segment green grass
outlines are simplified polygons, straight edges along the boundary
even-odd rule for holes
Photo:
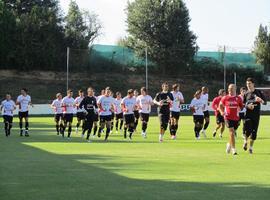
[[[139,133],[135,134],[132,142],[124,141],[120,135],[113,134],[110,138],[110,142],[105,143],[97,139],[92,143],[87,143],[74,133],[71,142],[56,136],[52,118],[31,118],[31,137],[27,138],[18,136],[17,122],[10,138],[6,138],[2,133],[0,137],[0,200],[72,200],[91,199],[95,200],[104,199],[146,200],[183,199],[198,200],[210,199],[249,200],[270,199],[270,150],[269,117],[264,116],[261,122],[258,140],[256,142],[253,156],[241,150],[242,142],[239,131],[237,142],[238,156],[234,156],[225,154],[225,146],[227,139],[227,129],[223,139],[210,137],[214,126],[214,118],[211,118],[212,122],[208,130],[209,139],[194,140],[192,117],[182,117],[180,123],[180,133],[176,141],[170,141],[168,132],[163,144],[158,143],[158,130],[159,126],[157,118],[151,118],[147,139],[142,139]]]

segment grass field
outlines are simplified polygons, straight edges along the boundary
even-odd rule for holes
[[[158,143],[158,130],[159,126],[157,118],[151,118],[147,139],[142,139],[139,133],[135,134],[132,142],[124,141],[121,135],[112,134],[108,143],[95,139],[93,143],[88,143],[73,132],[73,138],[69,141],[55,134],[52,118],[31,118],[31,138],[19,137],[17,122],[10,138],[6,138],[2,133],[0,137],[0,200],[80,200],[89,199],[98,200],[102,199],[114,200],[118,199],[133,200],[151,200],[178,199],[203,200],[216,199],[243,200],[260,199],[265,200],[270,198],[270,133],[269,116],[263,116],[261,122],[259,137],[255,145],[254,154],[250,155],[242,150],[242,138],[238,137],[237,142],[238,156],[234,156],[225,154],[225,147],[228,132],[226,131],[223,139],[211,137],[214,126],[214,118],[211,118],[212,122],[208,130],[208,138],[195,142],[191,117],[182,117],[178,139],[175,141],[171,141],[167,132],[164,143]],[[1,131],[3,127],[1,123]]]

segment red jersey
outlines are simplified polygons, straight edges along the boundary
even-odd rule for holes
[[[239,112],[243,107],[243,102],[241,98],[237,96],[233,96],[227,95],[223,97],[220,102],[224,107],[225,108],[224,113],[224,118],[227,120],[231,120],[238,121],[239,119]]]
[[[212,102],[212,107],[215,112],[215,116],[217,116],[219,113],[218,107],[219,107],[220,102],[222,98],[222,96],[217,96],[219,97],[215,97]]]

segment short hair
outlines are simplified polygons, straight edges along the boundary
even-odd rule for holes
[[[57,93],[56,95],[57,99],[60,95],[63,95],[61,93]]]
[[[164,82],[163,81],[162,86],[164,85],[168,85],[168,82]]]
[[[87,88],[87,90],[92,89],[90,90],[95,90],[90,86]]]
[[[248,77],[246,81],[249,82],[255,83],[254,79],[250,77]]]
[[[220,95],[221,95],[226,91],[224,89],[220,89],[218,93]]]
[[[27,93],[29,91],[25,88],[20,89],[24,91]]]
[[[208,92],[208,87],[207,86],[203,86],[201,90],[204,91],[202,90],[207,90]]]
[[[68,88],[67,93],[72,93],[73,92],[70,88],[69,90]]]
[[[83,90],[81,89],[77,92],[82,93],[83,93]]]
[[[142,87],[141,90],[142,91],[147,92],[147,91],[146,87]]]
[[[198,96],[197,95],[201,94],[202,90],[200,89],[195,92],[194,97]]]
[[[105,90],[111,90],[110,87],[106,87]]]
[[[129,89],[127,92],[129,94],[131,94],[135,91],[133,89]]]
[[[175,90],[179,87],[180,87],[180,84],[173,84],[172,89]]]
[[[121,94],[118,90],[116,93],[117,96],[121,95]]]
[[[245,91],[248,90],[244,87],[241,87],[240,89],[240,93],[241,92],[245,90]]]

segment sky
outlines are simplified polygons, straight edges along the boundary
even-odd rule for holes
[[[212,51],[217,50],[219,46],[226,45],[228,51],[237,52],[248,52],[252,49],[255,38],[257,34],[259,25],[261,24],[270,26],[270,0],[184,0],[189,10],[191,19],[190,26],[191,30],[198,36],[197,43],[201,50],[208,50]],[[118,39],[127,35],[126,14],[125,10],[128,0],[75,0],[81,9],[85,9],[98,15],[103,27],[102,30],[102,34],[95,43],[98,44],[105,44],[114,45]],[[60,5],[64,12],[66,13],[68,9],[69,0],[60,0]]]

